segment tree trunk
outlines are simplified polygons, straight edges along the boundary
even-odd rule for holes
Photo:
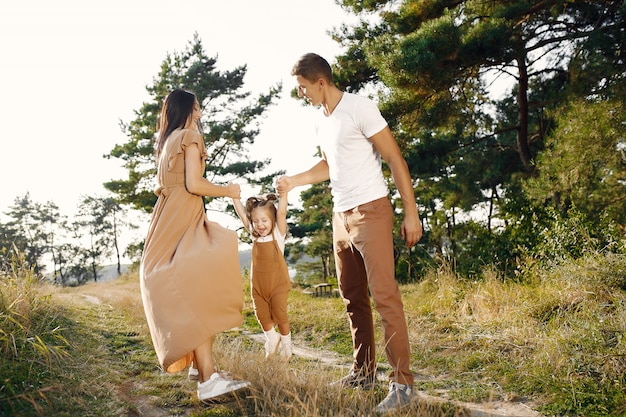
[[[121,261],[119,248],[118,244],[118,241],[116,214],[114,210],[113,215],[113,241],[116,255],[117,263],[117,275],[120,276],[121,274]]]
[[[530,174],[533,170],[533,167],[531,163],[531,157],[528,140],[529,120],[528,93],[528,71],[526,63],[526,56],[525,52],[521,52],[517,58],[517,62],[519,74],[519,78],[518,82],[519,86],[518,95],[518,120],[519,124],[518,128],[517,141],[519,156],[526,172]]]

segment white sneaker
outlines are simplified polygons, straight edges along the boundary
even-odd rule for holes
[[[292,352],[291,333],[280,336],[280,343],[278,347],[278,353],[281,358],[285,360],[289,360],[292,356]]]
[[[199,377],[199,374],[198,369],[196,369],[193,365],[189,367],[188,374],[188,380],[193,381],[198,381]]]
[[[414,394],[411,386],[397,383],[398,382],[391,382],[388,395],[384,398],[382,402],[377,405],[374,411],[378,414],[383,414],[395,411],[405,407],[409,405],[414,397]]]
[[[277,351],[280,340],[280,335],[274,330],[276,329],[272,329],[268,331],[264,331],[265,336],[266,340],[264,345],[266,353],[265,357],[267,358],[272,355],[274,355]]]
[[[214,398],[252,385],[249,381],[241,380],[234,380],[223,376],[216,372],[212,374],[208,380],[202,383],[198,383],[197,390],[198,399],[202,401]]]

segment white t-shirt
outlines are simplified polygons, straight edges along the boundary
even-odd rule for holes
[[[388,189],[382,171],[381,157],[369,139],[388,125],[375,103],[366,97],[344,92],[340,101],[330,116],[325,116],[321,108],[316,125],[316,132],[329,167],[331,192],[335,212],[342,212],[388,195]]]
[[[277,243],[282,252],[284,253],[286,234],[282,236],[276,224],[272,234],[270,234],[256,238],[252,235],[253,241],[262,242],[260,243],[270,242],[273,240],[275,235]]]

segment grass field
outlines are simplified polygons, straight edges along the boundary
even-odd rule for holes
[[[384,381],[373,391],[340,391],[327,385],[344,374],[352,349],[342,301],[338,298],[314,298],[295,289],[290,293],[289,312],[295,346],[318,352],[319,356],[295,357],[288,364],[264,358],[262,344],[248,336],[260,331],[253,314],[245,276],[244,326],[217,336],[216,357],[218,366],[253,382],[249,391],[215,404],[200,404],[195,395],[195,384],[186,379],[186,373],[168,375],[160,371],[151,343],[141,303],[137,274],[131,273],[113,281],[72,288],[58,288],[39,282],[23,264],[3,273],[0,282],[0,416],[46,416],[366,416],[387,391]],[[626,414],[626,291],[626,258],[614,255],[600,255],[533,270],[516,282],[502,280],[496,273],[487,269],[479,281],[460,280],[448,270],[432,271],[418,283],[401,286],[410,333],[415,390],[447,401],[419,401],[410,409],[396,415],[431,416],[467,416],[460,402],[525,404],[546,416],[618,416]],[[379,349],[380,373],[387,373],[383,348]],[[340,359],[331,362],[320,359],[327,356]]]

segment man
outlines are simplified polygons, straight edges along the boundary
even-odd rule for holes
[[[381,156],[389,167],[405,208],[400,234],[409,248],[422,237],[422,228],[418,213],[411,179],[406,162],[387,124],[374,102],[365,97],[341,91],[333,83],[331,67],[325,59],[316,54],[309,53],[302,56],[290,72],[296,78],[299,97],[305,97],[312,105],[321,107],[316,129],[321,145],[323,159],[308,170],[292,176],[281,176],[277,182],[278,192],[287,192],[295,187],[329,180],[333,199],[333,238],[339,289],[345,304],[352,334],[354,353],[354,364],[349,374],[335,384],[345,387],[370,387],[376,378],[375,345],[372,313],[368,290],[381,317],[387,358],[391,366],[389,394],[376,408],[376,412],[387,412],[408,405],[413,395],[413,375],[409,368],[409,341],[402,300],[395,276],[393,245],[393,210],[389,201],[388,188],[382,172]]]

